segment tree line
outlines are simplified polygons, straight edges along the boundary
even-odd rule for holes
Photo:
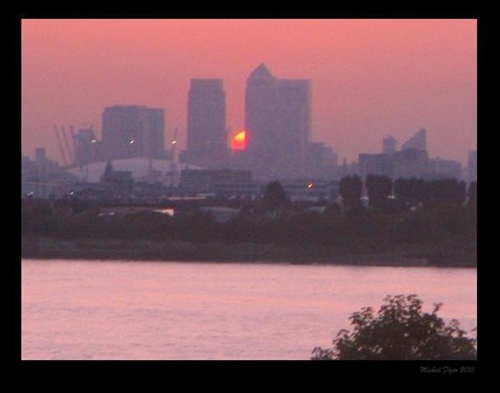
[[[466,193],[462,184],[455,181],[398,180],[393,184],[385,178],[372,176],[366,179],[366,187],[369,198],[368,207],[361,204],[362,183],[358,177],[344,177],[340,183],[341,203],[331,202],[321,211],[307,209],[312,206],[290,201],[279,182],[270,183],[261,199],[254,201],[232,201],[227,205],[240,208],[240,214],[226,222],[219,222],[211,212],[203,212],[193,207],[179,210],[172,216],[146,211],[108,216],[101,215],[99,205],[84,205],[75,201],[54,201],[27,199],[22,201],[22,234],[44,236],[60,239],[102,239],[207,242],[272,244],[285,246],[296,245],[334,250],[338,252],[369,254],[382,252],[404,245],[435,245],[452,240],[457,244],[475,244],[477,237],[476,184],[471,184]]]
[[[474,204],[477,199],[477,183],[473,182],[467,187],[464,181],[453,179],[426,180],[414,178],[393,180],[389,177],[378,175],[368,175],[364,183],[370,207],[389,211],[398,209],[403,210],[410,208],[436,206],[445,204],[450,205],[461,205],[465,203]],[[359,176],[355,175],[342,178],[339,185],[339,193],[346,207],[352,209],[360,208],[363,191],[363,183]]]

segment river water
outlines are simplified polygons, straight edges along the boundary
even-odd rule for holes
[[[433,303],[440,302],[444,304],[438,315],[446,319],[457,318],[465,330],[475,327],[477,322],[477,269],[368,267],[267,264],[98,261],[22,260],[22,359],[82,359],[125,360],[166,359],[221,360],[232,359],[308,360],[315,346],[328,347],[340,328],[349,328],[349,315],[364,306],[378,307],[386,295],[416,293],[424,302],[424,311],[431,311]]]

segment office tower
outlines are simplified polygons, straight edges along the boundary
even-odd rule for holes
[[[221,168],[226,166],[228,154],[226,126],[226,115],[225,96],[222,79],[192,79],[190,83],[190,87],[188,98],[187,139],[187,150],[183,155],[183,161],[209,169]]]
[[[106,158],[111,159],[122,159],[136,157],[161,158],[164,154],[164,110],[142,106],[113,106],[105,108],[102,117],[102,135]]]
[[[290,178],[303,176],[305,171],[305,165],[307,150],[307,145],[310,140],[310,124],[311,120],[310,95],[310,80],[278,80],[278,92],[276,112],[276,135],[279,147],[276,151],[277,176]]]
[[[245,95],[245,128],[247,132],[247,154],[249,166],[256,178],[262,180],[299,177],[304,176],[307,144],[310,138],[311,109],[310,105],[311,87],[309,80],[283,80],[275,78],[264,64],[260,64],[248,77]]]
[[[425,128],[423,128],[418,131],[405,142],[401,145],[401,150],[413,149],[420,150],[420,151],[427,150],[426,143],[426,136],[427,132]]]
[[[165,144],[164,140],[165,136],[165,114],[164,109],[158,108],[147,108],[146,111],[148,119],[148,127],[145,129],[149,130],[144,135],[146,143],[144,151],[142,156],[144,157],[161,159],[165,157]]]
[[[394,154],[397,150],[397,141],[395,137],[391,135],[390,135],[383,139],[383,153],[386,154]]]

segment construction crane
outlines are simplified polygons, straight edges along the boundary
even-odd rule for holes
[[[66,153],[63,146],[60,135],[59,130],[55,124],[54,126],[54,130],[56,137],[56,138],[60,152],[63,161],[63,165],[66,166],[68,166],[68,162],[67,158]]]

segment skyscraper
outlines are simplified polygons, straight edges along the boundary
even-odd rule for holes
[[[280,178],[291,178],[303,176],[305,167],[307,144],[310,138],[311,108],[310,104],[311,86],[309,80],[281,80],[274,77],[264,63],[259,65],[248,77],[245,95],[245,128],[247,132],[247,156],[249,165],[255,177],[262,180],[268,180]]]
[[[309,80],[298,79],[296,80],[287,79],[285,80],[278,80],[278,92],[276,112],[276,130],[277,146],[281,146],[276,151],[276,155],[277,173],[279,177],[300,177],[304,175],[307,150],[307,146],[310,139],[311,110],[310,106],[311,98],[311,85]]]
[[[267,171],[274,171],[274,153],[278,142],[275,131],[277,94],[277,83],[276,79],[270,72],[265,64],[261,64],[248,76],[245,94],[245,127],[247,134],[247,162],[255,177],[259,179],[271,173]]]
[[[228,153],[226,127],[226,116],[225,93],[223,89],[223,79],[192,79],[190,83],[190,87],[188,98],[187,139],[187,150],[183,155],[183,161],[210,169],[221,168],[226,165]]]
[[[113,106],[105,108],[102,117],[102,135],[106,158],[111,159],[137,157],[160,158],[164,155],[164,109],[148,108],[144,106]]]

